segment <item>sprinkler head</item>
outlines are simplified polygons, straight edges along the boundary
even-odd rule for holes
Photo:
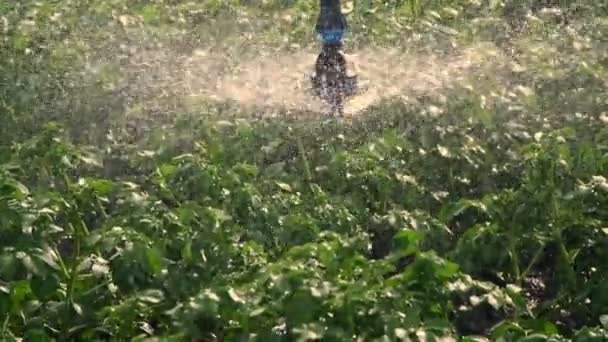
[[[340,2],[339,0],[321,0],[320,12],[315,26],[316,32],[322,36],[323,41],[341,41],[343,34],[347,27],[347,23],[345,18],[341,11]]]
[[[323,7],[340,7],[340,0],[320,0],[320,6]]]

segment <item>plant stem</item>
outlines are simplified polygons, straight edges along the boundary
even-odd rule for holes
[[[299,136],[296,136],[297,145],[298,147],[299,153],[301,157],[304,168],[305,176],[305,177],[308,183],[312,182],[312,174],[309,163],[307,159],[305,154],[305,150],[302,142]]]
[[[519,285],[531,270],[532,268],[536,263],[544,251],[545,245],[544,243],[541,243],[541,245],[537,250],[532,259],[521,275],[521,278],[519,283],[517,284]]]
[[[72,309],[71,307],[74,302],[74,288],[77,276],[77,270],[79,262],[80,256],[80,241],[81,235],[79,230],[75,229],[75,228],[71,223],[69,224],[74,234],[74,245],[75,243],[73,258],[71,267],[69,272],[69,276],[66,293],[65,306],[65,310],[66,320],[64,323],[62,331],[62,337],[67,339],[69,328],[69,322],[71,321],[72,313]]]
[[[519,264],[520,263],[519,256],[516,249],[516,243],[514,239],[513,238],[512,234],[508,234],[509,238],[509,252],[511,255],[511,259],[514,276],[516,280],[516,284],[517,286],[521,286],[522,279],[521,274],[521,272]]]

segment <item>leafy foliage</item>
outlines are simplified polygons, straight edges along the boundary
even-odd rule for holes
[[[173,122],[147,125],[135,136],[126,132],[120,115],[127,100],[118,95],[123,81],[111,62],[92,73],[84,67],[105,36],[108,47],[125,37],[118,13],[141,19],[149,37],[169,39],[157,31],[189,25],[204,29],[206,19],[219,28],[219,14],[237,16],[246,13],[298,13],[299,19],[272,27],[303,39],[315,10],[309,1],[267,1],[258,8],[246,1],[158,2],[95,0],[84,5],[77,1],[0,3],[1,44],[0,129],[0,331],[3,340],[322,340],[414,340],[487,337],[493,340],[604,340],[608,338],[608,171],[607,87],[606,52],[589,41],[605,39],[605,6],[582,3],[571,27],[537,27],[531,21],[530,36],[512,40],[522,52],[520,64],[534,71],[505,79],[505,83],[454,87],[441,100],[422,99],[414,106],[388,100],[349,122],[326,122],[286,119],[227,119],[183,114]],[[484,5],[461,2],[359,1],[349,14],[362,32],[355,32],[355,41],[363,45],[365,36],[392,42],[390,25],[406,25],[440,46],[447,41],[443,35],[459,28],[467,40],[484,32],[474,13],[484,7],[488,19],[500,12],[497,0]],[[541,37],[567,51],[553,55],[528,37]],[[275,32],[265,32],[261,39],[276,40]],[[269,17],[254,25],[268,25]],[[229,40],[233,31],[222,31]],[[391,23],[379,23],[390,15]],[[430,34],[424,27],[442,32]]]

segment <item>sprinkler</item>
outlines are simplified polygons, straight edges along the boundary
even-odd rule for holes
[[[348,97],[352,96],[356,93],[357,87],[357,76],[348,76],[347,71],[347,61],[342,51],[343,47],[343,37],[347,27],[346,19],[342,12],[339,0],[320,0],[320,10],[315,29],[321,40],[322,45],[321,50],[316,60],[314,72],[311,78],[313,94],[318,97],[330,107],[330,116],[338,115],[342,117],[344,113],[344,100]]]

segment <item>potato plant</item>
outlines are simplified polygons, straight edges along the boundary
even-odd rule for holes
[[[486,77],[476,77],[410,103],[397,99],[386,99],[347,121],[326,121],[303,112],[285,113],[280,119],[249,113],[233,103],[209,103],[195,112],[173,104],[151,108],[148,98],[128,97],[131,81],[121,71],[120,43],[138,38],[141,46],[163,45],[186,51],[197,45],[238,38],[250,29],[271,48],[285,49],[284,35],[293,37],[289,44],[315,39],[308,32],[317,9],[311,1],[154,1],[41,1],[0,3],[0,243],[0,336],[3,341],[135,340],[140,341],[405,341],[448,340],[477,341],[604,341],[608,339],[608,75],[606,3],[584,1],[547,3],[568,16],[568,23],[548,20],[534,2],[523,33],[508,26],[501,1],[344,1],[354,26],[353,44],[408,44],[438,48],[486,39],[516,54],[517,62]],[[138,117],[127,116],[127,108],[143,108]],[[279,15],[290,15],[291,20],[276,22]],[[233,25],[223,25],[232,18],[242,19]]]

